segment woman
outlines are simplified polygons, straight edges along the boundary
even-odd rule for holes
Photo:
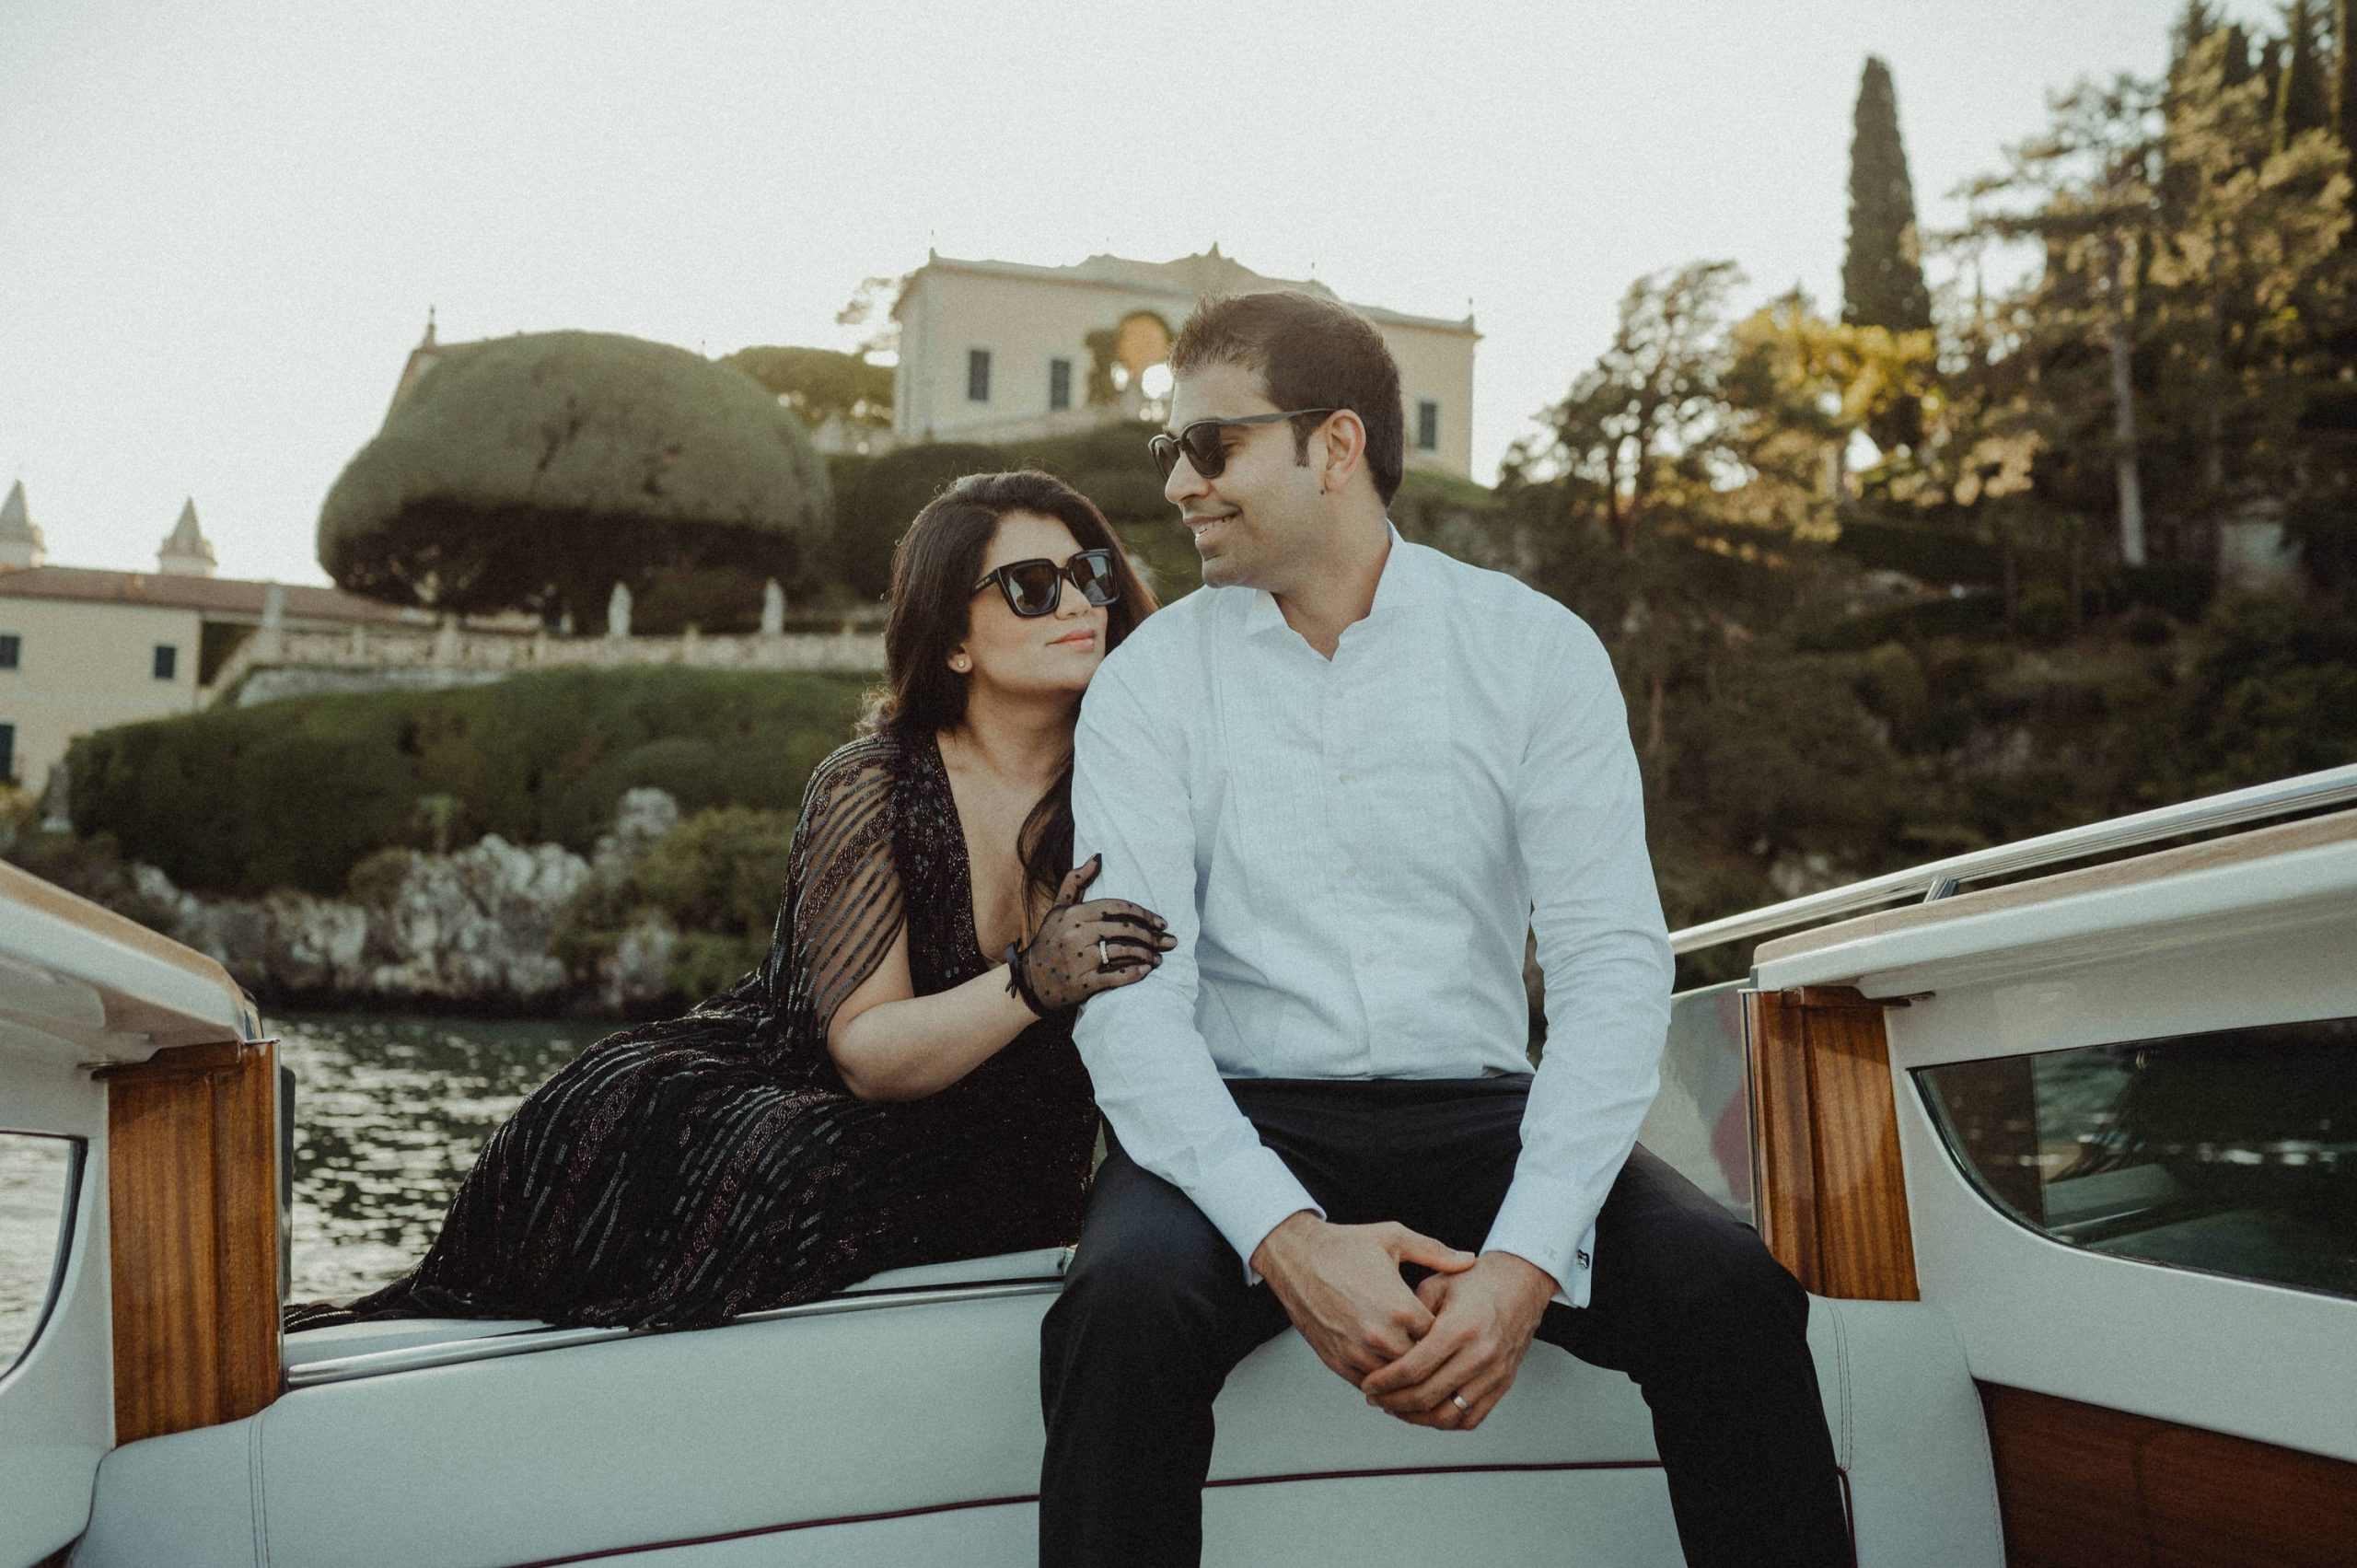
[[[822,761],[807,784],[771,952],[761,969],[683,1017],[610,1036],[536,1091],[489,1140],[424,1260],[411,1273],[356,1303],[291,1307],[288,1328],[405,1315],[526,1317],[569,1324],[684,1326],[818,1297],[886,1268],[1063,1243],[1077,1236],[1097,1118],[1069,1032],[1086,995],[1144,978],[1171,944],[1156,915],[1121,900],[1078,901],[1095,866],[1071,870],[1070,746],[1080,696],[1102,657],[1155,605],[1094,505],[1046,473],[970,476],[926,506],[900,541],[886,640],[889,679],[863,736]]]

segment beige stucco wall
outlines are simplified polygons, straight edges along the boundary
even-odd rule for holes
[[[900,360],[895,377],[895,435],[903,440],[1013,440],[1044,433],[1061,424],[1086,425],[1104,416],[1086,407],[1089,332],[1116,326],[1133,311],[1154,311],[1176,331],[1194,304],[1192,298],[1090,284],[984,273],[936,263],[915,273],[900,301]],[[1469,478],[1471,468],[1472,364],[1476,340],[1469,331],[1376,322],[1400,367],[1411,464]],[[1049,409],[1050,361],[1060,356],[1072,362],[1074,412],[1055,417]],[[980,347],[993,354],[988,402],[968,399],[969,352]],[[1417,406],[1426,400],[1439,405],[1438,445],[1433,452],[1416,450]]]
[[[194,610],[0,598],[0,634],[14,634],[22,641],[17,668],[0,670],[0,724],[14,725],[16,780],[38,792],[73,738],[107,726],[193,710],[198,704],[197,671],[200,655],[200,616]],[[161,644],[178,648],[174,676],[168,682],[153,678],[154,649]]]

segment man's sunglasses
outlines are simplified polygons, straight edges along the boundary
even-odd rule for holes
[[[1098,548],[1080,551],[1062,565],[1043,557],[1012,562],[985,575],[970,592],[978,593],[996,582],[1012,611],[1019,617],[1035,618],[1053,613],[1059,607],[1062,585],[1068,579],[1094,607],[1108,607],[1120,598],[1111,550]]]
[[[1182,452],[1197,474],[1206,480],[1218,478],[1225,470],[1225,449],[1219,434],[1224,427],[1264,425],[1291,419],[1314,415],[1329,415],[1341,411],[1334,408],[1316,408],[1237,418],[1201,420],[1191,423],[1176,435],[1157,434],[1149,438],[1148,447],[1167,482]]]

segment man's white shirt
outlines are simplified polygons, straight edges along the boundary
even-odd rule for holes
[[[1551,1274],[1569,1306],[1587,1305],[1596,1218],[1656,1089],[1673,967],[1643,836],[1641,787],[1620,691],[1602,645],[1577,616],[1515,580],[1400,540],[1395,530],[1370,614],[1344,631],[1330,663],[1288,625],[1271,595],[1251,587],[1203,588],[1145,620],[1104,662],[1085,695],[1075,742],[1075,861],[1105,856],[1088,896],[1131,898],[1166,917],[1178,944],[1146,980],[1096,995],[1082,1011],[1075,1036],[1103,1110],[1130,1158],[1184,1191],[1247,1262],[1267,1232],[1295,1211],[1324,1213],[1236,1107],[1222,1078],[1442,1079],[1529,1072],[1524,956],[1531,934],[1544,977],[1549,1040],[1528,1098],[1515,1177],[1482,1249],[1511,1251]]]

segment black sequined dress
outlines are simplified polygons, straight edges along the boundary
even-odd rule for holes
[[[1088,1081],[1072,1041],[1070,1013],[1041,1020],[950,1087],[917,1102],[865,1103],[847,1092],[824,1045],[828,1019],[881,960],[904,924],[914,993],[934,994],[972,979],[995,962],[979,951],[965,840],[935,741],[880,734],[849,743],[818,766],[806,792],[772,948],[762,967],[684,1016],[620,1032],[598,1042],[533,1093],[489,1139],[424,1259],[408,1274],[357,1302],[290,1307],[289,1330],[378,1318],[430,1316],[532,1318],[563,1324],[688,1326],[824,1296],[883,1269],[1067,1243],[1077,1237],[1097,1121]]]

